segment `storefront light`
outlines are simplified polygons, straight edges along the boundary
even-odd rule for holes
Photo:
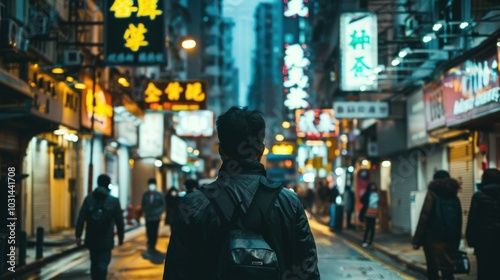
[[[55,135],[63,135],[67,134],[67,130],[63,129],[58,129],[53,132]]]
[[[276,141],[283,141],[284,140],[284,136],[281,134],[277,134],[275,137]]]
[[[391,162],[389,161],[384,161],[380,164],[384,167],[390,167],[391,166]]]
[[[287,121],[283,121],[282,123],[282,127],[286,129],[290,128],[291,125],[290,122]]]
[[[353,171],[354,173],[354,167],[353,166],[349,166],[348,168],[348,172],[352,173]]]
[[[162,161],[157,159],[157,160],[154,161],[154,165],[159,168],[160,167],[164,164],[163,163]]]
[[[86,87],[84,83],[76,82],[78,83],[75,83],[74,87],[77,89],[85,89]]]
[[[197,156],[200,154],[200,151],[196,149],[196,150],[193,151],[193,154]]]
[[[364,159],[366,160],[362,160],[362,165],[365,166],[369,164],[368,160]]]
[[[71,76],[67,76],[66,79],[66,81],[71,83],[74,82],[74,78]]]
[[[57,68],[53,68],[52,71],[53,74],[62,74],[64,73],[64,69],[59,67],[55,67]]]
[[[188,147],[187,150],[188,153],[192,153],[194,149],[192,147]]]
[[[342,174],[343,172],[342,168],[339,167],[335,169],[335,174],[338,176]]]

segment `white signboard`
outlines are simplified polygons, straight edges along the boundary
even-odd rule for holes
[[[309,67],[310,61],[305,55],[305,45],[294,44],[292,45],[288,45],[285,50],[284,65],[287,70],[283,86],[289,90],[284,102],[285,106],[292,110],[302,108],[307,108],[309,104],[308,105],[307,99],[309,96],[305,89],[309,86],[309,78],[304,68]]]
[[[158,157],[163,155],[164,135],[164,115],[161,113],[146,113],[144,117],[144,122],[140,125],[140,129],[139,148],[138,152],[141,157]]]
[[[387,118],[389,115],[389,104],[386,102],[377,102],[362,101],[358,102],[335,102],[334,107],[335,117],[338,119],[356,119],[379,118]]]
[[[305,5],[304,0],[288,0],[284,7],[284,16],[287,17],[297,16],[302,17],[307,17],[309,12],[308,7]]]
[[[185,165],[187,162],[187,156],[188,158],[187,149],[187,143],[176,135],[172,135],[171,137],[170,146],[170,159],[175,162],[181,165]]]
[[[195,136],[193,137],[201,136],[208,137],[212,136],[213,132],[213,112],[208,110],[199,110],[197,111],[180,111],[178,115],[179,119],[176,129],[176,134],[179,136]]]
[[[377,81],[376,76],[373,76],[373,70],[378,64],[378,45],[377,18],[375,14],[369,13],[342,13],[340,21],[340,40],[341,62],[341,90],[347,91],[373,90],[377,89]]]

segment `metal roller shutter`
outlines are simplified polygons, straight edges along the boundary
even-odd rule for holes
[[[458,195],[460,199],[462,207],[463,219],[463,225],[462,232],[465,233],[466,224],[472,196],[474,192],[474,188],[473,181],[474,183],[473,158],[473,149],[472,144],[468,144],[453,146],[449,148],[449,159],[450,161],[449,166],[449,170],[451,177],[457,180],[461,184],[461,189]]]
[[[393,231],[404,232],[411,233],[411,208],[410,193],[418,189],[417,169],[418,167],[417,158],[410,156],[410,153],[406,153],[392,159],[391,164],[391,183],[390,187],[391,195],[391,214]]]

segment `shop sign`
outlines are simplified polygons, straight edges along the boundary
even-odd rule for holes
[[[179,136],[192,136],[197,137],[199,136],[208,137],[212,136],[214,127],[214,115],[212,111],[206,110],[198,110],[196,111],[180,111],[178,114],[178,118],[179,120],[176,127],[176,134]]]
[[[118,142],[123,145],[129,146],[133,146],[137,145],[137,126],[133,123],[127,120],[119,122],[115,122],[115,136]]]
[[[105,63],[108,65],[125,65],[134,66],[141,65],[162,64],[166,62],[165,49],[165,12],[164,1],[152,0],[110,0],[104,2],[106,3],[104,15],[105,16],[104,31],[104,51]]]
[[[164,137],[164,115],[161,113],[146,113],[144,117],[144,122],[140,125],[139,130],[139,145],[138,154],[142,157],[158,157],[163,155]]]
[[[295,154],[295,144],[291,142],[282,142],[274,144],[273,144],[271,149],[272,153],[273,154],[286,155],[290,155]]]
[[[346,91],[360,91],[362,86],[366,90],[374,90],[378,88],[376,76],[373,76],[373,70],[378,64],[378,45],[377,16],[372,13],[342,13],[340,20],[340,39],[341,65],[341,90]]]
[[[99,132],[107,136],[112,136],[112,131],[113,115],[112,96],[108,92],[104,91],[98,83],[94,86],[96,90],[94,96],[92,93],[93,83],[92,79],[85,77],[83,79],[86,88],[83,92],[84,99],[82,103],[82,112],[81,116],[82,126],[91,129],[91,120],[93,112],[94,114],[94,131]],[[95,98],[95,109],[93,106],[93,95]]]
[[[197,80],[190,81],[150,81],[147,85],[144,91],[144,100],[147,109],[154,110],[181,111],[189,111],[203,109],[207,109],[207,86],[205,81]]]
[[[407,142],[408,148],[410,148],[424,144],[428,143],[428,136],[426,128],[426,121],[425,108],[422,89],[418,91],[411,95],[407,100]]]
[[[34,95],[34,96],[31,106],[31,113],[38,116],[54,122],[62,124],[75,129],[79,129],[80,125],[80,114],[79,110],[80,104],[80,96],[78,92],[63,82],[53,78],[49,75],[40,71],[39,67],[30,66],[29,71],[29,86]]]
[[[428,131],[445,126],[446,122],[444,107],[443,89],[442,84],[442,80],[437,81],[429,83],[424,88],[424,99],[426,122],[426,126]]]
[[[53,178],[56,179],[64,179],[65,177],[65,153],[63,149],[55,149],[53,153],[54,159],[54,163]]]
[[[187,151],[187,143],[176,135],[172,135],[170,141],[170,158],[172,161],[177,163],[181,165],[186,165],[188,156]]]
[[[334,105],[335,117],[338,119],[368,119],[373,118],[377,119],[382,118],[387,118],[389,115],[389,104],[386,102],[371,102],[367,101],[345,102],[341,101],[339,102],[335,102]]]
[[[480,57],[468,60],[456,67],[449,70],[445,75],[443,82],[444,106],[447,125],[455,125],[470,120],[470,119],[480,117],[500,110],[499,74],[498,67],[498,59],[496,55],[485,58]]]
[[[323,137],[336,137],[337,130],[336,127],[336,120],[332,109],[315,109],[305,110],[299,109],[295,111],[296,121],[296,128],[297,136],[300,137],[313,138],[317,139]]]

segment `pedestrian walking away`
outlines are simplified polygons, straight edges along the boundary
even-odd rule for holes
[[[344,210],[346,214],[346,223],[347,229],[353,229],[354,227],[351,222],[352,218],[352,214],[354,210],[355,201],[354,196],[354,194],[350,186],[346,186],[343,196]]]
[[[371,246],[374,239],[375,232],[376,220],[379,210],[379,201],[380,203],[377,186],[374,182],[370,182],[367,187],[365,192],[361,198],[361,202],[366,210],[364,213],[365,226],[365,230],[364,235],[362,246],[367,247]]]
[[[148,186],[148,190],[143,194],[141,207],[144,214],[146,226],[147,242],[147,252],[152,253],[156,252],[156,246],[158,235],[158,230],[161,217],[162,214],[165,209],[165,202],[163,196],[161,192],[157,191],[156,179],[152,178],[147,180]]]
[[[174,186],[172,186],[167,192],[165,196],[166,209],[165,224],[170,226],[170,232],[172,228],[173,219],[179,203],[179,193],[178,189]]]
[[[497,169],[486,169],[483,174],[481,183],[478,186],[478,191],[473,195],[469,212],[466,233],[466,239],[469,246],[474,248],[474,252],[477,260],[478,280],[493,279],[499,279],[500,249],[500,171]]]
[[[167,251],[163,279],[261,279],[320,279],[317,263],[317,254],[315,241],[310,229],[307,217],[297,195],[278,184],[268,179],[266,169],[260,162],[264,150],[265,122],[260,112],[243,107],[233,107],[217,118],[216,125],[219,142],[219,152],[222,162],[216,181],[207,185],[200,191],[192,192],[182,199],[175,217],[173,229]],[[234,244],[241,244],[239,254],[228,254]],[[251,255],[252,250],[259,253]],[[239,256],[249,257],[244,259]]]
[[[77,245],[81,247],[82,243],[81,237],[85,226],[85,246],[89,249],[91,266],[91,278],[94,280],[106,280],[108,267],[111,260],[111,251],[114,246],[114,226],[116,226],[118,237],[119,245],[123,245],[124,235],[124,220],[119,200],[109,194],[110,190],[111,178],[107,175],[103,174],[98,176],[97,182],[97,186],[92,193],[85,198],[80,210],[77,221],[75,233]]]
[[[423,245],[427,268],[427,276],[429,280],[442,279],[454,279],[453,271],[454,267],[454,261],[457,257],[461,238],[462,220],[462,211],[460,201],[458,197],[459,185],[457,181],[451,178],[448,172],[444,170],[440,170],[435,172],[433,179],[429,184],[427,193],[424,201],[415,233],[412,242],[413,248],[417,250]],[[438,276],[441,271],[441,278]]]

